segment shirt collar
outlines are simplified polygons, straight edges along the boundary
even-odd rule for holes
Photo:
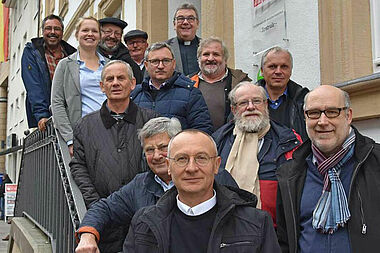
[[[214,83],[224,80],[228,75],[229,71],[227,67],[226,70],[226,71],[222,78],[219,78],[221,79],[215,81]],[[204,80],[201,70],[198,74],[199,78],[203,80],[204,82],[205,80],[205,78]]]
[[[97,50],[96,53],[99,59],[99,64],[103,65],[104,66],[106,61],[105,60],[104,56],[102,56]],[[78,50],[77,57],[76,61],[77,59],[78,64],[80,64],[80,65],[84,63],[85,62],[81,60],[80,57],[79,48]]]
[[[280,97],[284,96],[287,97],[288,93],[288,87],[286,87],[286,88],[282,95],[276,100],[271,100],[269,96],[269,94],[267,90],[266,86],[265,84],[264,89],[265,89],[268,100],[273,103],[280,99]]]
[[[207,212],[213,208],[216,204],[216,192],[217,191],[213,190],[213,197],[193,207],[189,207],[189,206],[180,201],[178,196],[178,194],[176,198],[177,202],[177,206],[185,215],[192,216],[198,216],[203,214]]]
[[[170,181],[169,184],[166,184],[160,177],[155,174],[154,178],[157,183],[163,188],[164,192],[165,192],[171,189],[174,185],[173,181]]]
[[[107,104],[107,100],[105,100],[100,110],[100,113],[102,121],[104,125],[107,129],[111,128],[117,121],[111,114],[111,110],[108,108]],[[123,117],[123,120],[128,122],[132,124],[136,124],[136,118],[138,109],[136,104],[132,101],[130,100],[127,108]]]
[[[162,83],[159,87],[158,89],[156,88],[152,82],[152,79],[149,79],[149,86],[151,90],[157,90],[161,89],[161,88],[165,87],[165,86],[167,82],[167,81]]]

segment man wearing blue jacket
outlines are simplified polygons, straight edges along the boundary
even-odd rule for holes
[[[112,194],[107,199],[103,199],[92,205],[87,212],[76,234],[80,238],[80,242],[76,250],[77,253],[84,252],[95,252],[97,249],[97,244],[105,227],[121,225],[128,227],[133,216],[140,208],[147,206],[154,205],[163,194],[174,186],[168,173],[168,169],[166,159],[168,145],[171,138],[181,131],[181,127],[179,121],[175,118],[159,117],[149,120],[139,132],[138,136],[141,142],[148,165],[151,170],[137,175],[131,182]],[[236,183],[228,172],[224,170],[215,177],[219,183],[237,187]]]
[[[181,123],[183,129],[191,128],[201,130],[209,134],[213,133],[213,127],[208,110],[207,106],[200,90],[194,87],[194,82],[181,73],[175,71],[176,61],[171,47],[167,44],[162,42],[151,45],[145,52],[145,66],[149,76],[131,92],[131,99],[140,107],[155,110],[162,116],[178,118]]]
[[[29,128],[38,127],[41,131],[45,130],[45,124],[47,120],[51,115],[50,111],[49,111],[51,91],[51,84],[56,66],[61,59],[75,52],[77,50],[66,42],[62,40],[64,26],[60,17],[52,14],[44,18],[42,22],[42,27],[43,37],[34,38],[29,42],[26,45],[23,52],[21,63],[22,77],[27,94],[26,101],[26,109],[28,124]]]

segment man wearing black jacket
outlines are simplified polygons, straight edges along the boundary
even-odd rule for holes
[[[166,252],[250,252],[273,253],[280,252],[271,219],[268,213],[255,208],[257,200],[256,196],[245,191],[234,188],[230,188],[214,183],[214,177],[218,172],[221,159],[217,152],[215,143],[210,136],[199,130],[189,129],[178,134],[169,141],[167,161],[168,171],[176,187],[171,189],[158,201],[156,205],[140,209],[133,217],[128,235],[124,243],[123,252],[137,252],[142,253],[157,252],[161,253]]]
[[[131,67],[137,84],[141,83],[143,79],[143,76],[138,65],[134,61],[131,57],[129,52],[127,48],[123,45],[121,41],[123,30],[128,24],[124,21],[114,17],[108,17],[99,20],[101,27],[101,39],[99,44],[98,51],[104,56],[112,60],[122,60],[128,63]]]
[[[378,252],[380,219],[378,214],[380,209],[380,196],[378,192],[380,184],[380,146],[371,139],[362,135],[351,125],[352,117],[352,111],[348,94],[338,88],[328,85],[323,85],[306,94],[305,101],[305,107],[306,128],[310,139],[294,152],[292,160],[277,170],[278,186],[277,217],[277,230],[279,242],[283,252],[330,252],[334,253],[343,252]]]
[[[292,73],[293,63],[293,59],[291,53],[287,50],[280,47],[274,47],[267,50],[263,55],[261,61],[261,68],[264,78],[258,81],[258,84],[266,89],[268,100],[268,106],[271,119],[290,128],[295,130],[299,134],[300,134],[303,140],[307,139],[307,136],[305,128],[305,124],[302,107],[303,107],[303,101],[304,97],[309,90],[299,85],[290,79]]]

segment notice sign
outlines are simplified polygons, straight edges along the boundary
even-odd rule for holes
[[[254,54],[259,54],[263,51],[277,45],[278,46],[284,46],[287,39],[286,25],[285,6],[285,0],[253,0],[252,3],[253,31],[254,37],[253,44]]]
[[[17,184],[5,184],[5,216],[14,216],[14,210],[16,197],[17,189]]]

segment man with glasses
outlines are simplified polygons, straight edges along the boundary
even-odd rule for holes
[[[141,107],[151,109],[156,111],[162,116],[171,117],[175,117],[179,119],[183,129],[193,128],[198,129],[210,134],[212,133],[213,128],[207,106],[203,97],[199,89],[193,87],[193,82],[182,73],[175,71],[176,61],[170,46],[163,42],[151,45],[145,52],[145,66],[148,73],[149,77],[145,79],[142,84],[136,86],[131,95],[132,100]]]
[[[166,160],[168,145],[171,138],[181,131],[181,126],[179,121],[175,118],[158,117],[148,121],[138,133],[138,137],[141,143],[146,160],[150,170],[144,173],[138,174],[131,182],[124,186],[118,191],[113,193],[107,199],[102,199],[93,205],[87,212],[76,234],[80,241],[76,249],[76,253],[87,252],[96,252],[97,248],[97,243],[101,238],[105,236],[105,228],[119,225],[125,227],[127,231],[132,218],[136,211],[143,207],[156,204],[157,200],[167,191],[173,187],[174,185],[168,173],[168,168]],[[237,187],[236,183],[228,173],[225,171],[215,176],[219,183]],[[205,162],[200,159],[200,163]]]
[[[182,72],[186,75],[197,73],[199,70],[197,59],[197,50],[200,40],[201,39],[195,35],[199,26],[199,17],[198,12],[194,5],[186,3],[178,7],[175,13],[173,21],[174,28],[176,31],[177,36],[169,39],[165,42],[171,46],[177,63],[176,66],[176,71]]]
[[[127,237],[124,243],[123,252],[257,252],[274,253],[280,250],[270,217],[267,213],[255,208],[257,200],[256,196],[245,191],[235,188],[227,188],[215,182],[214,178],[218,171],[221,159],[217,152],[215,143],[210,136],[198,130],[190,129],[178,134],[170,140],[168,148],[167,159],[168,172],[172,179],[175,186],[166,193],[155,205],[140,209],[133,217]]]
[[[140,30],[132,30],[128,32],[127,32],[125,36],[124,37],[124,41],[127,46],[128,49],[132,59],[135,61],[137,65],[139,65],[141,71],[143,76],[145,77],[144,55],[145,52],[149,45],[147,41],[149,35],[145,32]]]
[[[276,206],[277,186],[276,171],[279,166],[292,158],[292,153],[302,142],[300,136],[292,130],[269,119],[268,104],[265,89],[249,82],[240,82],[229,94],[229,98],[231,102],[231,110],[234,116],[234,120],[226,124],[216,131],[213,136],[217,144],[218,151],[222,158],[221,167],[229,171],[241,188],[253,193],[258,197],[258,207],[269,212],[272,216],[274,224],[276,221]]]
[[[277,222],[278,220],[278,239],[284,252],[376,252],[378,249],[380,234],[379,230],[380,222],[379,212],[380,208],[380,146],[371,139],[362,135],[351,125],[352,119],[352,112],[349,95],[338,88],[328,85],[322,85],[305,95],[304,111],[306,120],[306,128],[309,138],[299,149],[294,152],[292,161],[280,167],[277,172],[279,184]]]
[[[143,78],[141,71],[138,65],[133,61],[127,48],[121,42],[123,30],[128,24],[124,21],[114,17],[105,17],[107,18],[100,19],[99,22],[101,26],[101,39],[99,43],[98,50],[102,55],[112,60],[122,60],[128,63],[132,68],[135,79],[137,84],[141,83]]]
[[[46,122],[51,115],[49,108],[51,101],[51,87],[52,81],[56,67],[61,59],[75,52],[77,50],[66,42],[62,40],[64,26],[60,17],[52,14],[43,19],[42,24],[42,31],[43,37],[34,38],[25,45],[21,61],[21,67],[23,83],[27,92],[26,101],[26,110],[28,123],[28,127],[31,128],[37,127],[42,131],[44,131]]]

